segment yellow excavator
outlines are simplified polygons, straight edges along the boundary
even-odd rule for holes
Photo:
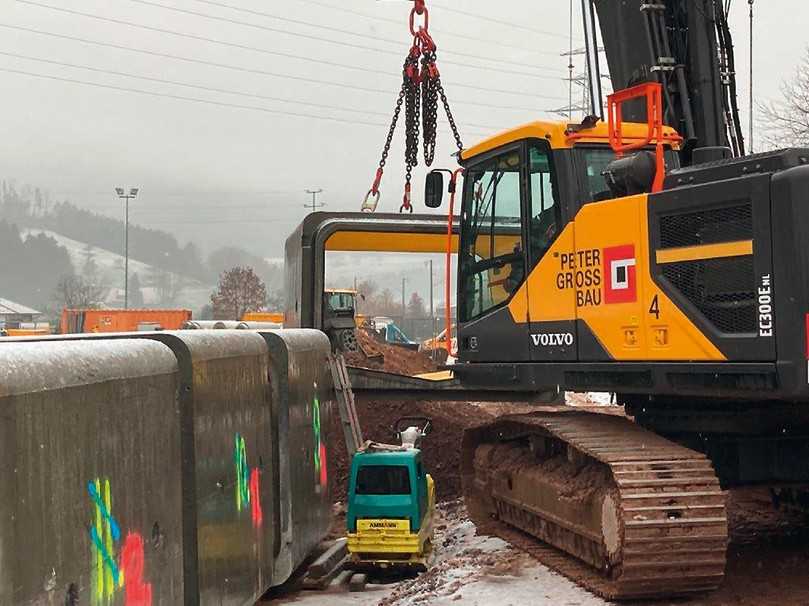
[[[723,580],[728,536],[724,487],[754,483],[777,486],[781,502],[799,504],[809,484],[809,334],[809,253],[809,150],[795,149],[745,156],[735,99],[732,46],[724,6],[715,0],[657,2],[592,0],[583,4],[588,48],[597,49],[596,11],[615,90],[603,121],[597,83],[591,86],[593,115],[580,123],[533,122],[502,133],[463,150],[457,294],[457,362],[450,368],[467,388],[524,392],[601,391],[614,393],[629,417],[576,411],[514,415],[465,433],[462,458],[464,490],[469,512],[478,526],[546,556],[543,560],[607,599],[630,599],[690,595],[716,588]],[[426,206],[441,207],[444,185],[442,171],[427,175]]]

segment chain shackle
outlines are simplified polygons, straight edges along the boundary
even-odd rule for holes
[[[409,24],[410,32],[413,36],[417,36],[419,32],[423,31],[426,32],[429,30],[429,12],[426,7],[423,0],[416,0],[415,5],[411,11],[409,19]],[[422,23],[417,28],[416,23],[416,19],[417,15],[422,17]]]
[[[375,191],[369,190],[365,197],[361,206],[361,212],[371,213],[375,212],[379,202],[381,196],[381,192],[379,190]]]
[[[411,202],[411,184],[408,180],[405,185],[404,193],[403,198],[403,202],[399,210],[400,213],[407,211],[412,214],[413,212],[413,208]]]

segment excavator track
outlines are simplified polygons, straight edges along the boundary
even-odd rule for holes
[[[724,576],[728,535],[725,498],[708,457],[671,442],[619,416],[573,411],[505,416],[486,426],[468,430],[464,435],[462,468],[467,509],[480,531],[495,533],[593,592],[611,600],[683,596],[717,589]]]

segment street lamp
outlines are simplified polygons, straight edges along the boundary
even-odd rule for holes
[[[128,223],[129,213],[128,209],[130,199],[134,199],[138,196],[139,188],[130,188],[127,194],[125,188],[117,187],[116,186],[115,191],[118,197],[125,200],[125,290],[124,308],[128,309]]]

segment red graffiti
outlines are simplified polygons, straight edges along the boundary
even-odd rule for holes
[[[263,513],[260,498],[260,473],[258,468],[254,468],[251,473],[250,478],[249,485],[251,505],[252,520],[255,528],[261,527],[263,520]]]
[[[322,442],[320,445],[320,460],[321,464],[320,469],[320,485],[324,488],[328,485],[327,464],[327,453],[325,445]]]
[[[152,606],[152,585],[143,581],[144,563],[144,545],[143,538],[139,534],[129,532],[121,552],[121,566],[124,576],[125,598],[124,606]]]

